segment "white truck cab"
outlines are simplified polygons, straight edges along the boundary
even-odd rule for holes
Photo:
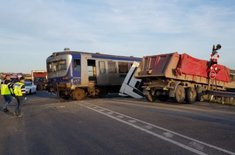
[[[141,89],[142,84],[141,79],[136,79],[135,76],[138,72],[138,70],[139,62],[133,62],[133,63],[123,82],[119,92],[120,97],[121,96],[130,96],[134,98],[143,98],[144,96],[143,92],[142,91],[142,87]]]

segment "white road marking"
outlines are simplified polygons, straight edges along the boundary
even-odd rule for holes
[[[168,132],[164,132],[163,134],[165,137],[172,138],[174,135],[172,133]]]
[[[142,126],[147,129],[148,129],[148,130],[153,128],[153,127],[148,125],[146,126]]]
[[[121,118],[125,118],[123,116],[119,115],[116,117]]]
[[[198,149],[199,150],[203,150],[204,148],[204,146],[196,142],[192,142],[188,144],[193,147]]]
[[[99,111],[104,112],[106,110],[98,109]]]
[[[118,102],[119,104],[130,105],[130,104],[132,105],[151,108],[162,109],[170,109],[176,111],[182,111],[182,109],[185,110],[190,110],[204,112],[223,113],[226,114],[235,115],[234,111],[231,112],[231,111],[220,110],[216,109],[212,109],[209,107],[205,107],[208,109],[205,109],[193,106],[194,107],[185,107],[184,105],[184,107],[180,105],[171,105],[167,104],[167,105],[163,103],[158,103],[158,106],[153,105],[149,104],[146,105],[146,103],[149,103],[145,101],[132,100],[134,101],[128,100],[124,100],[112,99],[108,101],[111,102],[109,101],[114,102]],[[140,104],[137,104],[138,103]]]
[[[203,142],[184,135],[175,132],[156,125],[137,119],[121,113],[110,110],[106,108],[100,107],[100,106],[95,106],[91,104],[87,105],[83,104],[82,106],[83,106],[91,110],[95,111],[108,117],[128,125],[147,133],[176,145],[187,150],[195,153],[200,155],[204,155],[209,153],[214,154],[228,154],[235,155],[235,153],[231,151]],[[131,120],[135,120],[138,124],[127,122]],[[146,130],[146,126],[150,126],[152,127],[151,131],[147,129]],[[100,111],[102,108],[105,112]],[[97,111],[97,107],[100,109],[98,110]]]
[[[41,102],[54,100],[57,101],[55,98],[47,98],[43,99],[39,98],[32,98],[28,97],[27,100],[27,102]]]
[[[132,123],[136,123],[136,121],[134,120],[128,120],[128,122]]]
[[[207,155],[207,154],[197,150],[193,148],[187,146],[183,144],[177,142],[168,138],[162,136],[151,131],[149,131],[145,129],[133,124],[126,121],[120,119],[116,117],[110,115],[106,113],[99,111],[94,108],[86,106],[85,107],[89,109],[97,112],[107,116],[118,121],[131,126],[147,133],[159,138],[172,143],[178,146],[190,151],[195,153],[199,155]]]
[[[56,108],[65,108],[65,106],[59,106]]]

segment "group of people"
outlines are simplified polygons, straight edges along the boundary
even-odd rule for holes
[[[25,89],[24,83],[24,79],[25,78],[21,77],[16,81],[13,82],[10,77],[9,75],[6,75],[1,85],[1,94],[3,97],[4,98],[3,111],[7,113],[8,111],[9,113],[8,106],[11,102],[14,96],[16,98],[17,104],[14,113],[14,115],[18,117],[22,117],[21,108],[23,101],[25,97],[24,97],[26,92]]]

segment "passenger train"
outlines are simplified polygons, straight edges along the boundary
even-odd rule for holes
[[[64,49],[64,51],[52,53],[46,60],[47,65],[48,79],[48,90],[52,92],[56,92],[60,97],[67,98],[71,98],[77,100],[83,99],[87,96],[103,96],[110,92],[118,92],[123,81],[131,66],[134,61],[140,62],[141,58],[130,56],[120,56],[104,54],[75,51],[71,51],[68,49]]]

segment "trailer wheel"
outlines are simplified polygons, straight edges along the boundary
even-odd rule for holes
[[[152,96],[151,90],[149,92],[148,90],[145,96],[146,98],[149,102],[153,102],[157,99],[156,98],[153,94]]]
[[[190,104],[195,102],[196,101],[197,93],[195,89],[196,88],[190,87],[186,89],[186,98],[188,103],[190,103]]]
[[[200,86],[196,88],[196,101],[202,101],[203,99],[202,100],[203,92],[202,86],[201,88]]]
[[[175,96],[177,102],[179,103],[183,103],[185,99],[185,90],[183,86],[179,85],[178,85],[176,89]]]
[[[169,96],[165,95],[162,95],[158,96],[158,99],[161,101],[167,101],[169,98]]]
[[[74,90],[73,93],[73,99],[77,100],[81,100],[85,98],[86,96],[86,94],[84,90],[79,88],[78,88]]]

